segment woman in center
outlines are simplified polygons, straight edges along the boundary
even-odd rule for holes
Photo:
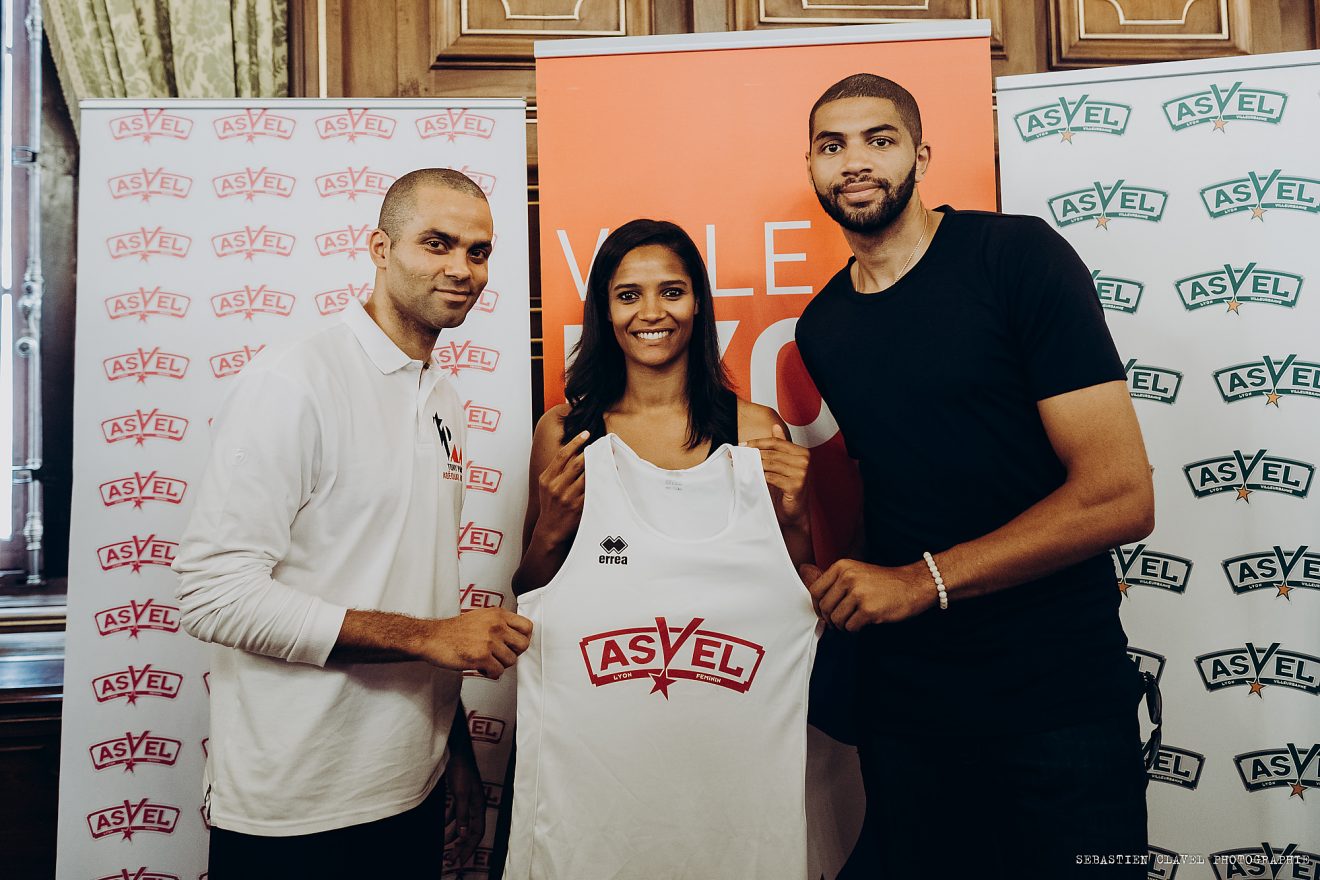
[[[785,424],[772,409],[737,398],[721,362],[708,272],[690,236],[671,222],[637,219],[616,229],[601,245],[589,275],[581,338],[566,374],[566,400],[543,415],[534,433],[523,559],[512,581],[521,612],[535,624],[531,645],[518,662],[518,732],[507,878],[801,880],[807,876],[805,786],[807,685],[820,626],[796,567],[812,559],[807,500],[808,451],[788,440]]]

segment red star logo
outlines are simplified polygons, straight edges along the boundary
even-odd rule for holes
[[[144,193],[141,198],[142,203],[150,203],[151,194],[149,193]]]
[[[137,639],[139,635],[140,629],[138,626],[135,625],[130,627],[129,632],[131,639]]]
[[[147,323],[148,319],[147,313],[145,311],[140,314],[138,319],[140,323]]]
[[[137,384],[145,384],[146,379],[147,377],[145,373],[139,373],[137,377]]]
[[[140,497],[133,499],[133,505],[135,509],[141,509],[144,503],[144,499]]]
[[[135,692],[130,692],[127,696],[126,701],[128,705],[136,705],[137,695]]]
[[[1250,504],[1248,496],[1254,491],[1249,489],[1245,485],[1236,488],[1237,496],[1237,500],[1243,500]]]
[[[134,573],[140,573],[141,567],[143,563],[136,561],[131,564],[131,571]]]
[[[140,261],[145,263],[149,261],[149,254],[143,252],[140,256]]]
[[[1285,582],[1282,582],[1276,586],[1278,591],[1276,598],[1283,597],[1290,602],[1290,592],[1294,589]]]
[[[1304,792],[1308,786],[1299,782],[1291,784],[1291,789],[1290,798],[1294,796],[1298,797],[1304,801]]]
[[[1264,685],[1258,680],[1249,683],[1250,691],[1248,695],[1254,695],[1263,700],[1263,695],[1262,693]]]
[[[127,840],[131,840],[133,835],[133,830],[130,828],[123,830],[123,839]]]
[[[249,191],[245,196],[245,200],[252,203],[255,199],[256,192]]]
[[[675,682],[675,679],[667,675],[667,670],[662,670],[657,673],[651,673],[654,683],[653,687],[650,693],[660,692],[667,701],[668,695],[668,687]]]

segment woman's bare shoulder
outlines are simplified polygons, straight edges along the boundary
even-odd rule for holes
[[[769,407],[739,398],[737,415],[739,440],[744,441],[772,436],[771,426],[778,425],[784,428],[784,423],[776,411]]]

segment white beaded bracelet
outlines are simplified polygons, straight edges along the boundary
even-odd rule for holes
[[[943,579],[931,553],[924,551],[923,556],[924,560],[935,582],[938,595],[939,608],[942,610],[948,610],[948,597]]]

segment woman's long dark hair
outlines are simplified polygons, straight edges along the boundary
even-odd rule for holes
[[[604,414],[622,397],[627,382],[624,359],[609,318],[609,285],[623,257],[640,246],[655,245],[665,247],[680,259],[690,279],[697,307],[688,349],[687,382],[689,421],[686,445],[689,450],[713,439],[718,417],[733,401],[732,384],[720,359],[712,297],[706,266],[694,242],[682,228],[668,221],[636,219],[614,230],[603,242],[593,262],[588,279],[581,338],[573,350],[573,360],[565,375],[565,393],[571,409],[564,421],[563,443],[583,430],[591,430],[603,423]]]

